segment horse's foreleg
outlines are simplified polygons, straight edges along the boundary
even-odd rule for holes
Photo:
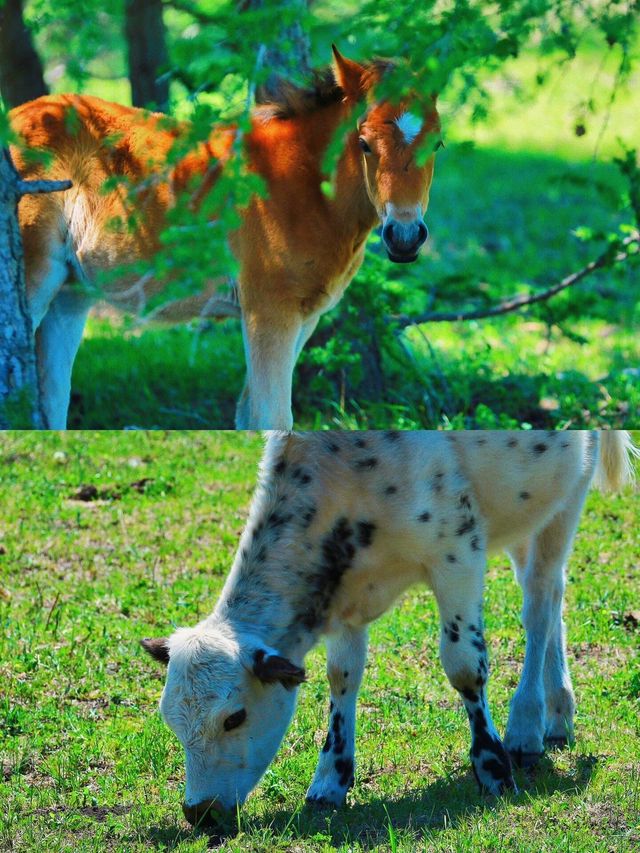
[[[313,781],[307,793],[307,802],[315,804],[341,805],[344,801],[348,790],[353,783],[355,762],[355,720],[357,696],[365,665],[367,650],[367,629],[353,629],[345,628],[342,632],[327,639],[327,672],[331,696],[328,733],[318,761]]]
[[[298,355],[315,326],[303,322],[301,317],[290,317],[286,323],[278,319],[243,313],[242,323],[247,369],[245,385],[237,407],[236,429],[291,429],[293,422],[291,408],[291,392],[293,371]]]

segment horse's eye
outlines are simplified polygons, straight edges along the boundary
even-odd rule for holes
[[[246,720],[246,710],[243,708],[238,711],[232,714],[224,720],[223,726],[225,731],[229,731],[238,727]]]
[[[445,147],[442,139],[441,139],[436,143],[434,151]]]
[[[360,147],[365,154],[370,153],[371,153],[371,149],[369,145],[366,140],[362,137],[359,137],[358,142]]]

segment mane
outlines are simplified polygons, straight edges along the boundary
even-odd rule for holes
[[[324,107],[338,103],[344,99],[346,92],[338,85],[332,67],[312,71],[308,85],[297,85],[280,77],[275,84],[275,91],[271,91],[268,97],[258,95],[256,99],[256,112],[263,120],[276,119],[288,119],[304,116]],[[368,91],[375,81],[396,65],[391,60],[375,59],[366,65],[364,91]]]
[[[258,95],[257,102],[257,113],[266,120],[273,118],[280,119],[287,119],[307,115],[323,107],[340,102],[344,97],[344,92],[337,83],[332,68],[325,68],[312,71],[309,83],[305,85],[297,85],[287,80],[279,78],[267,98],[261,99]]]

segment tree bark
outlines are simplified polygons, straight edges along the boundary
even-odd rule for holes
[[[0,92],[6,105],[11,108],[48,93],[48,88],[44,80],[42,64],[33,44],[31,34],[23,19],[23,0],[0,0]]]
[[[125,32],[128,49],[129,76],[133,106],[148,107],[166,111],[169,105],[169,78],[160,76],[168,69],[168,54],[166,42],[166,31],[163,18],[163,0],[126,0],[125,13]]]
[[[30,426],[41,429],[44,424],[39,402],[35,355],[33,343],[33,332],[27,306],[23,267],[23,250],[17,218],[17,204],[19,199],[18,176],[7,149],[2,148],[0,155],[0,428],[7,429],[13,426],[23,428]]]
[[[24,276],[23,249],[17,214],[17,206],[21,196],[30,192],[49,192],[71,187],[70,181],[22,181],[14,167],[8,148],[0,148],[0,429],[17,428],[44,428],[46,424],[40,403],[33,333],[27,302]]]
[[[283,23],[276,33],[274,38],[267,44],[255,38],[254,33],[247,31],[247,38],[255,41],[256,55],[262,56],[262,67],[270,69],[268,76],[256,90],[256,98],[257,102],[269,100],[277,91],[279,79],[308,74],[311,70],[309,40],[303,29],[301,20],[307,8],[307,0],[239,0],[239,11],[270,10],[274,17],[281,16],[284,9],[296,16],[292,22]]]

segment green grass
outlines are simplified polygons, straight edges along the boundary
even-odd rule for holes
[[[253,487],[261,440],[255,435],[224,433],[91,433],[75,434],[5,434],[0,457],[0,754],[0,849],[49,851],[158,850],[204,851],[211,845],[230,851],[420,850],[451,851],[631,851],[640,845],[640,692],[637,620],[627,615],[638,608],[637,542],[638,498],[631,495],[589,495],[571,564],[567,611],[570,657],[578,701],[577,740],[572,751],[548,755],[536,770],[518,774],[519,794],[492,801],[479,795],[468,765],[469,728],[462,708],[437,661],[438,626],[431,593],[416,587],[372,627],[370,656],[359,705],[357,781],[346,808],[317,814],[301,806],[323,736],[328,698],[321,649],[308,656],[310,681],[302,688],[298,712],[276,760],[240,815],[240,835],[212,841],[187,827],[179,809],[184,772],[180,746],[156,713],[164,673],[138,647],[139,637],[167,632],[173,624],[192,624],[210,610],[230,565]],[[489,568],[486,621],[493,669],[489,696],[498,728],[504,731],[508,699],[515,686],[523,654],[519,593],[503,556],[495,558]],[[82,502],[73,497],[86,484],[97,488],[97,500]]]

